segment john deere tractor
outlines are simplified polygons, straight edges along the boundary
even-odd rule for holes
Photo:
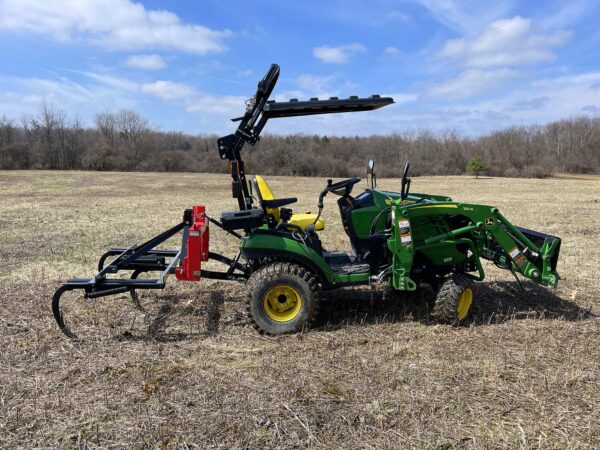
[[[237,201],[239,209],[221,213],[219,220],[209,216],[202,205],[185,211],[180,224],[137,246],[110,249],[100,260],[97,274],[91,278],[69,280],[57,290],[53,300],[53,312],[60,327],[69,337],[77,337],[60,311],[60,297],[66,290],[83,289],[85,297],[91,299],[129,291],[136,302],[138,289],[164,289],[167,274],[174,273],[180,281],[196,281],[207,278],[244,282],[247,288],[246,307],[252,324],[262,332],[275,335],[303,330],[316,318],[320,292],[355,285],[388,284],[394,292],[415,291],[426,283],[436,291],[431,316],[444,323],[459,324],[466,322],[475,296],[474,283],[485,278],[482,260],[489,260],[499,267],[520,275],[541,285],[555,287],[559,279],[556,269],[561,240],[557,237],[515,226],[504,217],[496,207],[457,202],[446,196],[410,192],[409,163],[404,164],[398,193],[377,189],[374,163],[369,161],[367,171],[367,189],[359,193],[353,192],[361,178],[351,178],[334,182],[330,179],[319,194],[316,214],[298,214],[288,207],[298,200],[294,197],[277,197],[264,179],[257,175],[248,181],[241,153],[244,144],[255,145],[268,120],[274,118],[373,110],[394,103],[389,97],[311,99],[307,101],[274,102],[269,100],[279,75],[279,66],[273,65],[261,81],[243,116],[232,120],[240,122],[236,132],[217,140],[220,158],[229,161],[233,196]],[[324,249],[319,236],[326,226],[321,215],[328,194],[335,198],[343,226],[352,247],[352,252],[328,251]],[[240,239],[239,252],[232,258],[209,251],[209,223]],[[183,233],[181,250],[156,249],[162,242],[179,232]],[[224,263],[228,268],[221,272],[202,269],[201,263],[210,259]],[[110,278],[109,275],[126,270],[133,271],[130,278]],[[143,272],[159,272],[157,279],[137,278]]]

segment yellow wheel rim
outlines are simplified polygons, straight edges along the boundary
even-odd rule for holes
[[[469,311],[470,307],[472,303],[473,296],[473,292],[471,288],[468,288],[464,290],[459,298],[457,306],[457,319],[461,320],[465,319]]]
[[[302,300],[299,292],[294,287],[287,285],[281,284],[270,288],[266,293],[263,302],[263,307],[266,314],[269,318],[277,322],[287,322],[295,318],[300,312],[302,305]]]

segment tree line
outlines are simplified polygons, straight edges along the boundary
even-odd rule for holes
[[[378,177],[398,177],[404,160],[411,160],[411,173],[415,175],[464,175],[468,161],[477,157],[484,161],[488,176],[545,177],[557,172],[576,173],[600,173],[600,117],[580,116],[541,125],[513,127],[476,137],[463,136],[453,131],[437,133],[426,130],[405,132],[385,136],[355,137],[335,137],[300,134],[285,136],[265,135],[255,147],[246,147],[244,156],[249,171],[269,175],[321,176],[346,177],[363,174],[368,159],[375,159]],[[0,120],[0,169],[72,169],[109,171],[160,171],[225,172],[229,167],[217,156],[216,135],[197,135],[160,131],[136,111],[127,109],[116,112],[102,112],[95,116],[94,127],[86,127],[78,118],[69,118],[66,112],[44,103],[37,114],[25,116],[18,120],[2,116]]]

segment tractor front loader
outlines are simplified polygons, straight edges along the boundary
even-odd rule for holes
[[[268,120],[272,118],[374,110],[393,103],[393,98],[378,96],[320,100],[274,102],[269,99],[279,76],[279,67],[273,64],[249,101],[244,116],[232,120],[239,122],[236,133],[217,139],[219,157],[229,162],[232,195],[237,201],[238,210],[221,212],[219,220],[208,215],[203,206],[195,206],[185,211],[179,224],[140,245],[111,249],[100,258],[97,274],[89,278],[69,280],[57,289],[52,300],[52,310],[60,328],[68,337],[77,338],[61,308],[61,297],[65,292],[81,290],[86,301],[102,301],[102,297],[128,292],[139,309],[139,293],[145,289],[163,289],[170,273],[181,281],[198,281],[204,278],[246,283],[248,294],[244,303],[251,322],[258,331],[274,335],[300,331],[309,326],[317,315],[321,291],[356,285],[387,284],[395,291],[413,291],[426,283],[437,292],[431,313],[439,321],[457,324],[467,321],[474,294],[473,283],[485,279],[482,259],[545,286],[555,287],[559,279],[556,269],[561,240],[556,237],[514,226],[495,207],[454,202],[446,196],[410,193],[409,164],[405,164],[399,193],[377,189],[373,162],[369,161],[367,172],[368,188],[354,197],[352,192],[360,177],[334,182],[330,179],[319,195],[316,214],[297,214],[287,207],[298,200],[294,197],[276,197],[266,181],[257,175],[248,181],[241,151],[245,144],[255,145]],[[328,194],[336,196],[341,219],[353,252],[329,251],[323,248],[319,235],[327,229],[321,214]],[[209,250],[209,229],[211,225],[239,239],[239,253],[229,257]],[[179,233],[183,236],[181,247],[176,250],[160,249],[160,244]],[[202,262],[216,260],[226,266],[221,272],[202,269]],[[118,272],[128,272],[127,278],[112,278]],[[140,277],[155,272],[156,278]]]

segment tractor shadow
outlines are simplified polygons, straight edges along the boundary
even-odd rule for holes
[[[344,289],[323,294],[320,314],[315,328],[327,330],[342,328],[347,326],[418,321],[425,324],[437,324],[430,318],[430,309],[436,294],[429,286],[425,286],[415,293],[387,294],[379,290],[361,289]],[[542,320],[559,319],[569,321],[579,321],[595,317],[591,311],[558,296],[551,290],[540,286],[532,282],[521,282],[522,289],[516,281],[498,281],[476,284],[476,300],[473,305],[471,318],[467,325],[476,326],[498,324],[513,320],[533,319]]]
[[[320,311],[315,325],[317,329],[331,330],[343,328],[349,326],[385,323],[392,323],[422,320],[428,316],[427,295],[425,290],[416,293],[400,296],[389,296],[379,290],[373,290],[366,288],[343,288],[329,292],[323,292],[321,296]]]
[[[224,293],[219,290],[210,291],[208,301],[202,305],[182,305],[180,295],[170,295],[162,299],[163,303],[159,308],[151,313],[144,313],[144,330],[134,331],[126,331],[116,336],[116,340],[136,341],[175,342],[204,339],[216,336],[221,326],[222,309],[225,299]],[[193,326],[186,326],[186,318],[195,320]],[[181,332],[181,327],[187,330]]]
[[[589,309],[583,308],[576,303],[560,297],[556,294],[554,290],[543,287],[531,281],[521,281],[521,285],[515,281],[497,281],[488,283],[477,283],[476,293],[478,300],[474,307],[472,323],[478,325],[502,323],[511,320],[533,319],[544,320],[559,319],[569,321],[580,321],[596,317]]]

